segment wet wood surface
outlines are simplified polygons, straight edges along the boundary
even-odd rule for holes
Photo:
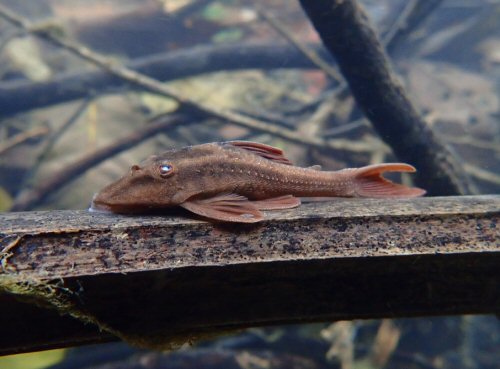
[[[252,326],[347,319],[477,313],[497,313],[500,303],[498,266],[500,262],[500,195],[423,198],[406,200],[349,199],[307,203],[296,209],[266,213],[266,221],[252,225],[207,223],[181,212],[168,214],[132,217],[76,211],[21,212],[0,214],[0,241],[1,259],[0,282],[0,354],[113,340],[118,337],[139,345],[150,347],[166,347],[207,335]]]

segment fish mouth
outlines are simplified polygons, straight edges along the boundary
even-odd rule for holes
[[[89,212],[98,213],[113,213],[113,212],[110,207],[102,205],[96,205],[96,204],[92,202],[90,205],[90,207],[88,209]]]
[[[97,192],[94,196],[88,209],[89,212],[100,213],[130,214],[144,214],[153,213],[156,211],[160,211],[168,207],[160,207],[148,204],[134,203],[135,204],[125,203],[111,203],[105,202],[99,199],[99,195]]]
[[[89,208],[88,209],[89,212],[104,213],[112,213],[113,211],[113,207],[103,202],[98,199],[98,193],[95,193],[93,197]]]

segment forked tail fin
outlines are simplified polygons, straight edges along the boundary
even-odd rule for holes
[[[422,189],[414,187],[410,187],[400,184],[395,183],[381,176],[385,172],[415,172],[416,170],[413,166],[402,163],[385,163],[383,164],[379,164],[371,165],[356,169],[354,185],[355,185],[355,192],[357,196],[364,197],[391,198],[399,198],[416,197],[424,195],[426,191]]]

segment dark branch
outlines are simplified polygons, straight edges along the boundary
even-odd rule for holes
[[[415,181],[432,195],[470,194],[473,188],[465,172],[458,162],[422,119],[397,80],[381,45],[364,12],[354,0],[323,0],[311,1],[301,0],[302,5],[327,48],[335,57],[359,106],[370,120],[382,139],[391,147],[400,160],[414,164],[419,171]]]

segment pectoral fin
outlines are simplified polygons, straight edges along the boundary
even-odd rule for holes
[[[282,150],[278,148],[271,146],[255,142],[249,141],[229,141],[225,143],[242,149],[247,150],[255,154],[270,160],[283,164],[289,165],[293,165],[289,159],[285,157]]]
[[[250,201],[246,197],[230,193],[232,194],[221,194],[210,198],[189,200],[181,204],[182,207],[201,216],[217,220],[233,222],[250,223],[254,223],[262,220],[263,216],[257,207]]]
[[[280,210],[285,209],[294,208],[300,205],[301,203],[300,199],[291,195],[283,195],[285,196],[276,197],[263,200],[253,201],[251,202],[260,210]]]

